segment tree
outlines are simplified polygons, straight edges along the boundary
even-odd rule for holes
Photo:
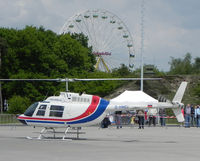
[[[175,58],[171,57],[171,62],[168,63],[172,66],[170,66],[170,72],[168,73],[173,74],[191,74],[193,70],[192,64],[191,61],[192,58],[190,53],[187,53],[184,58],[184,59],[179,58]]]
[[[72,34],[74,35],[67,34],[59,35],[49,30],[47,30],[43,27],[26,26],[24,29],[18,30],[16,29],[0,28],[0,37],[7,41],[7,52],[1,55],[2,60],[2,66],[0,74],[1,78],[13,78],[17,79],[22,78],[26,79],[30,78],[54,78],[77,77],[86,76],[90,72],[94,72],[95,57],[92,53],[92,48],[88,46],[88,38],[81,34]],[[3,84],[2,89],[3,97],[9,99],[15,95],[29,98],[32,102],[44,99],[44,96],[53,95],[59,91],[66,89],[64,83],[50,82],[9,82]],[[75,89],[80,90],[77,85],[73,85]]]
[[[2,70],[1,56],[5,54],[6,52],[7,46],[6,41],[2,38],[0,36],[0,78],[2,78],[2,77],[1,75],[3,71]],[[0,84],[0,111],[2,114],[3,110],[3,103],[2,94],[1,81]]]
[[[200,57],[198,57],[194,59],[196,60],[195,61],[193,65],[193,70],[195,74],[199,74],[200,72]]]
[[[131,73],[128,68],[125,64],[121,64],[121,66],[119,68],[115,69],[114,69],[112,73],[113,73],[113,75],[124,77],[125,77],[131,74]]]
[[[26,97],[16,96],[17,95],[13,96],[13,97],[9,99],[8,104],[9,102],[9,107],[8,112],[14,114],[19,114],[24,113],[27,108],[30,104],[30,100]]]

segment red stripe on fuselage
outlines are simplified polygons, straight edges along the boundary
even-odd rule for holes
[[[95,111],[97,108],[99,103],[100,97],[96,96],[93,96],[92,99],[92,101],[90,105],[84,113],[76,117],[69,119],[59,119],[51,118],[53,119],[49,118],[43,118],[29,117],[25,117],[19,116],[18,119],[22,119],[35,120],[41,120],[56,121],[72,121],[81,119],[86,117],[90,115],[95,112]]]
[[[86,111],[84,113],[77,117],[71,119],[67,119],[67,121],[72,121],[81,119],[86,117],[90,115],[96,110],[99,103],[100,98],[97,96],[93,96],[92,101],[90,105]]]

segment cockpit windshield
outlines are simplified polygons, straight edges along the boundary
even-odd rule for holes
[[[35,110],[38,105],[38,102],[37,102],[33,104],[25,111],[24,115],[27,116],[32,116]]]

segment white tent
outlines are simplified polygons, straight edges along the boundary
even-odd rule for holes
[[[144,106],[148,106],[148,105],[150,106],[154,104],[157,104],[158,102],[159,101],[155,99],[142,91],[127,91],[127,90],[118,96],[110,100],[113,103],[117,105],[118,103],[118,105],[122,105],[123,103],[123,105],[134,106],[139,106],[143,105]]]

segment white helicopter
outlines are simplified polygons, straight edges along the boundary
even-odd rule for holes
[[[67,79],[0,79],[0,81],[51,81],[66,82],[66,92],[60,92],[60,96],[52,96],[43,101],[34,103],[26,110],[24,114],[18,116],[18,120],[24,124],[35,127],[37,126],[44,127],[40,133],[38,139],[44,138],[44,134],[46,133],[48,129],[52,129],[55,134],[55,128],[62,127],[66,129],[62,138],[64,140],[69,132],[69,128],[77,128],[77,138],[79,133],[78,129],[80,129],[79,127],[95,125],[101,122],[105,118],[107,114],[118,111],[153,108],[172,108],[176,117],[179,122],[183,122],[184,118],[181,111],[181,106],[183,105],[181,102],[183,96],[188,82],[182,82],[172,102],[169,101],[165,102],[159,102],[155,99],[148,95],[142,91],[126,91],[119,96],[109,101],[99,97],[100,96],[91,95],[83,93],[83,94],[68,92],[68,82],[83,81],[113,80],[140,80],[140,78],[123,78],[83,79],[71,79],[65,78]],[[158,80],[161,78],[142,78],[145,80]]]

